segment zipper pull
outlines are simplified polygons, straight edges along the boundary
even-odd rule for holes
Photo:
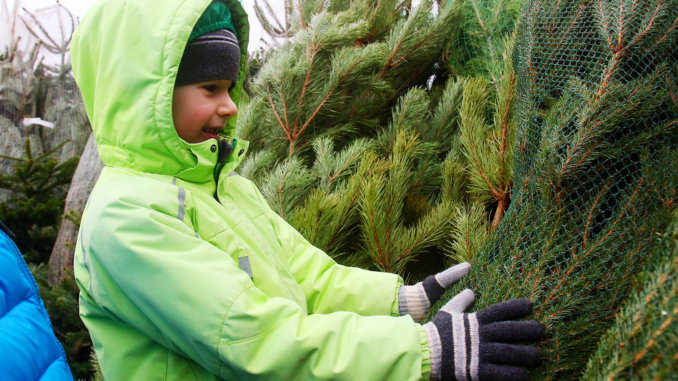
[[[213,197],[218,201],[218,193],[219,175],[226,162],[226,161],[233,151],[234,149],[233,145],[229,144],[226,140],[218,139],[217,141],[218,147],[218,151],[217,162],[214,168],[213,174],[216,186]]]
[[[224,163],[231,154],[233,151],[233,146],[227,142],[228,141],[222,139],[218,139],[218,157],[217,159],[218,163]]]

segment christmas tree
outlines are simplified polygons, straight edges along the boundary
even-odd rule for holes
[[[0,8],[8,12],[9,26],[9,45],[0,47],[0,133],[3,138],[0,142],[0,219],[15,235],[15,240],[38,284],[41,296],[50,317],[54,331],[65,350],[71,371],[76,379],[86,379],[95,372],[90,367],[91,340],[78,314],[78,289],[71,272],[66,272],[48,284],[48,278],[53,276],[47,265],[64,213],[64,199],[90,129],[84,107],[70,70],[68,55],[71,34],[75,26],[75,17],[59,3],[52,8],[64,29],[60,39],[47,31],[39,17],[25,10],[21,14],[18,2],[10,9],[4,1]],[[14,33],[14,26],[21,21],[38,42],[24,50],[20,46],[20,37]],[[56,65],[49,65],[39,53],[42,47],[60,59]]]
[[[70,72],[71,68],[68,56],[70,40],[76,21],[73,15],[66,8],[59,4],[52,7],[52,11],[58,17],[62,30],[61,36],[49,32],[37,16],[24,9],[20,14],[18,3],[10,10],[5,3],[2,10],[8,12],[7,18],[10,22],[6,46],[0,46],[0,128],[3,138],[0,142],[0,154],[13,157],[25,157],[25,140],[31,138],[32,155],[38,156],[60,144],[55,157],[60,163],[80,154],[86,142],[90,128],[82,101],[74,80]],[[22,46],[21,36],[16,33],[15,26],[22,22],[36,42],[31,45]],[[1,161],[0,166],[0,173],[7,174],[12,171],[12,161]],[[60,59],[57,64],[48,64],[41,51],[51,52],[51,57]],[[8,192],[0,191],[0,201],[11,196]]]
[[[16,242],[23,254],[26,261],[36,263],[46,262],[57,234],[59,224],[64,204],[64,196],[67,188],[79,159],[77,156],[61,163],[56,160],[55,154],[64,144],[58,145],[51,150],[40,155],[32,155],[31,140],[27,139],[25,143],[25,157],[19,158],[1,155],[0,158],[9,162],[14,162],[13,171],[9,175],[0,174],[0,189],[6,189],[14,196],[0,203],[0,220],[10,228],[16,235]]]
[[[647,278],[658,279],[672,268],[659,265],[665,258],[652,254],[660,243],[656,234],[665,231],[675,208],[678,179],[678,104],[676,97],[678,70],[675,60],[678,44],[678,8],[675,2],[661,1],[534,1],[528,1],[522,16],[514,51],[517,82],[515,172],[511,206],[498,228],[474,260],[472,270],[463,285],[451,290],[442,303],[465,286],[474,288],[477,295],[474,310],[514,297],[529,297],[534,303],[535,317],[546,325],[546,338],[542,345],[543,365],[534,375],[534,379],[571,379],[580,374],[604,334],[609,328],[633,291]],[[675,298],[671,299],[669,289],[661,297],[668,297],[669,313],[674,313]],[[629,304],[629,313],[642,312],[643,307]],[[650,294],[656,280],[645,287]],[[607,337],[600,348],[615,340]]]
[[[617,316],[613,325],[600,341],[595,355],[590,358],[584,377],[586,379],[670,379],[678,374],[678,293],[678,218],[678,214],[674,210],[672,223],[662,237],[651,256],[652,265],[643,273],[642,288],[631,297],[623,309]]]
[[[419,278],[451,262],[469,259],[485,240],[490,229],[500,221],[510,201],[513,159],[515,79],[510,52],[517,13],[501,12],[490,21],[486,9],[516,8],[517,2],[489,2],[480,16],[472,11],[472,4],[457,2],[437,6],[431,1],[423,1],[416,7],[400,1],[305,1],[292,8],[287,34],[292,37],[268,59],[251,85],[252,98],[240,111],[237,135],[252,141],[249,155],[239,172],[257,183],[272,207],[316,245],[343,263],[398,273],[409,278]],[[492,39],[498,49],[492,53],[471,47]],[[461,42],[466,48],[464,56],[450,58]],[[470,60],[477,62],[474,72],[459,70]],[[493,28],[478,32],[480,23]]]

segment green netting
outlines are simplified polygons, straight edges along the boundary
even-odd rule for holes
[[[521,14],[514,54],[514,65],[517,77],[514,183],[511,205],[497,230],[483,250],[473,260],[473,271],[463,286],[475,287],[477,299],[474,309],[514,297],[529,297],[535,304],[535,318],[547,324],[547,336],[541,346],[545,362],[533,375],[537,379],[570,379],[578,375],[631,292],[638,287],[638,279],[653,261],[671,260],[649,254],[657,243],[657,234],[665,231],[675,205],[678,176],[678,77],[678,3],[674,1],[583,1],[529,0]],[[666,358],[676,360],[676,353],[667,353]],[[448,294],[446,300],[461,286]]]
[[[601,339],[595,353],[590,359],[583,378],[599,380],[622,379],[670,380],[678,377],[678,326],[675,322],[675,318],[678,313],[678,214],[674,210],[672,222],[667,231],[658,238],[661,240],[650,254],[652,263],[646,269],[646,274],[642,275],[641,287],[629,298],[610,329]]]

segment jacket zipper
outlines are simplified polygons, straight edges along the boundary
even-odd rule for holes
[[[229,144],[226,140],[219,139],[217,140],[218,146],[218,153],[217,162],[214,168],[213,174],[216,186],[214,194],[214,198],[218,201],[218,185],[219,177],[220,173],[224,166],[228,158],[231,154],[233,150],[233,145]],[[235,145],[235,138],[233,142]]]

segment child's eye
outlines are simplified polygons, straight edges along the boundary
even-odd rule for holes
[[[215,92],[217,90],[217,86],[215,85],[204,85],[206,86],[202,86],[202,88],[211,93]]]

